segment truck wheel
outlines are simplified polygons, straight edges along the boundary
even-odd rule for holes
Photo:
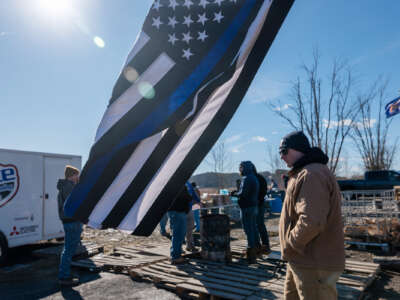
[[[7,256],[8,252],[8,246],[7,241],[3,234],[0,231],[0,265],[3,265],[6,261]]]

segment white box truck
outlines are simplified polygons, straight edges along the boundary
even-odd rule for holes
[[[14,150],[0,149],[0,264],[5,261],[7,254],[8,248],[34,243],[43,240],[64,237],[63,227],[58,214],[58,206],[57,199],[58,191],[56,186],[59,178],[64,178],[64,169],[66,165],[71,165],[81,170],[81,157],[73,155],[54,154]]]

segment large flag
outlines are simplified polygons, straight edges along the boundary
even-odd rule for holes
[[[276,35],[294,0],[157,0],[153,4],[112,92],[111,99],[100,124],[87,162],[82,172],[80,182],[65,203],[65,214],[96,228],[117,228],[130,231],[136,235],[150,235],[180,190],[217,140],[237,109]]]
[[[385,106],[385,111],[387,119],[388,118],[393,116],[399,113],[400,113],[400,97],[398,97],[391,101]]]

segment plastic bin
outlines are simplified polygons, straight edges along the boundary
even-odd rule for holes
[[[276,198],[272,198],[272,200],[270,202],[271,212],[274,213],[280,213],[282,209],[282,199],[279,197],[274,197]]]

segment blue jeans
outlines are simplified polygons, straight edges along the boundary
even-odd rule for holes
[[[261,243],[266,246],[270,249],[269,238],[268,234],[264,221],[265,208],[264,204],[258,206],[257,223],[257,228],[259,233],[259,237],[257,237],[257,245],[260,245],[259,238],[261,239]]]
[[[200,232],[200,209],[198,209],[193,211],[195,224],[195,230],[196,232]]]
[[[73,222],[69,223],[65,223],[63,224],[65,236],[64,239],[64,247],[62,252],[61,257],[59,268],[59,276],[58,274],[59,279],[62,279],[71,277],[71,264],[72,258],[79,244],[82,230],[82,224],[79,222]]]
[[[182,245],[184,241],[186,233],[186,212],[170,211],[168,212],[168,216],[170,219],[170,225],[172,232],[172,243],[170,251],[172,259],[176,259],[180,257],[182,252]]]
[[[248,247],[248,248],[252,248],[256,247],[258,238],[257,221],[256,222],[258,209],[256,205],[251,207],[245,208],[241,208],[242,214],[242,222],[243,228],[247,237]]]
[[[168,216],[167,213],[165,214],[164,215],[160,221],[160,231],[161,235],[166,235],[166,225],[168,220]]]

